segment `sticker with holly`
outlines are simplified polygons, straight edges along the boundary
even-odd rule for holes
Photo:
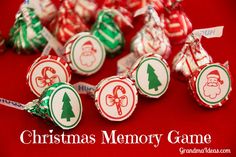
[[[221,106],[227,99],[228,101],[228,96],[231,90],[231,77],[227,68],[226,67],[216,63],[217,64],[210,64],[206,66],[202,69],[198,75],[195,83],[196,91],[198,98],[203,105],[210,108]]]
[[[48,55],[50,56],[44,56],[37,59],[32,65],[27,75],[27,82],[31,90],[36,96],[40,96],[44,89],[50,86],[55,83],[60,82],[69,82],[71,78],[71,74],[69,66],[66,62],[59,57],[55,56],[52,56]]]
[[[137,60],[135,64],[132,67],[130,71],[130,75],[135,84],[138,89],[139,93],[148,97],[154,98],[158,98],[163,95],[166,91],[169,85],[170,79],[170,71],[167,62],[160,56],[156,54],[147,54]]]
[[[85,75],[90,75],[96,73],[102,66],[105,60],[106,53],[105,52],[104,46],[102,44],[95,36],[89,35],[81,35],[80,37],[73,42],[71,49],[70,56],[71,63],[74,69],[78,74]]]
[[[106,79],[99,83],[98,87],[95,91],[95,100],[96,106],[102,115],[103,116],[109,120],[114,121],[122,121],[130,117],[134,110],[135,110],[137,102],[138,102],[137,92],[136,88],[131,80],[125,77],[114,76]]]
[[[48,98],[49,107],[51,116],[52,117],[54,122],[59,126],[64,129],[70,129],[75,127],[79,122],[81,118],[82,114],[82,105],[80,97],[74,88],[71,86],[63,83],[59,86],[55,88],[54,86],[51,90],[53,90],[49,97]],[[44,98],[47,99],[47,98],[48,97]]]

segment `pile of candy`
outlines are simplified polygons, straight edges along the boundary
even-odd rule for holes
[[[213,61],[211,57],[202,46],[201,41],[202,36],[208,38],[221,37],[223,32],[223,27],[216,27],[204,29],[200,29],[192,31],[192,25],[181,5],[182,0],[146,0],[142,1],[134,0],[123,1],[119,0],[105,0],[103,6],[99,6],[94,0],[62,0],[58,10],[50,0],[30,0],[29,3],[22,4],[16,16],[15,22],[10,31],[7,43],[18,53],[31,53],[38,52],[42,55],[34,61],[28,71],[26,79],[30,89],[38,98],[26,105],[1,98],[0,99],[1,104],[22,110],[26,110],[30,113],[52,121],[63,129],[72,129],[78,124],[82,116],[82,103],[79,94],[88,94],[94,99],[96,107],[103,117],[111,121],[122,121],[130,117],[134,111],[138,102],[138,94],[150,98],[160,98],[167,90],[171,79],[170,75],[171,71],[166,59],[171,55],[172,46],[176,44],[184,43],[182,50],[174,57],[172,67],[173,74],[182,80],[188,80],[189,86],[193,96],[199,104],[208,108],[214,108],[222,106],[227,100],[232,89],[232,85],[228,62],[221,64]],[[92,75],[99,71],[105,62],[106,57],[115,57],[122,52],[125,44],[125,38],[123,34],[123,30],[128,29],[132,30],[135,26],[132,23],[136,17],[143,17],[143,23],[145,23],[141,29],[133,38],[130,45],[131,53],[117,61],[118,70],[118,74],[101,80],[96,86],[91,85],[84,82],[79,82],[73,85],[70,84],[72,74],[76,74],[86,76]],[[0,53],[5,50],[5,41],[0,34]],[[52,55],[51,49],[55,50],[56,54]]]

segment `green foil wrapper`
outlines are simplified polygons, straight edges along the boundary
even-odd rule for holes
[[[113,14],[111,10],[107,9],[108,10],[102,10],[99,14],[96,22],[93,26],[91,31],[93,35],[100,39],[100,40],[103,44],[106,50],[107,55],[111,57],[113,57],[118,54],[121,53],[122,49],[124,46],[125,40],[123,34],[120,29],[118,25],[115,23],[114,18],[115,15]]]
[[[47,42],[46,40],[41,33],[41,32],[43,28],[39,19],[36,15],[33,9],[25,7],[22,7],[16,16],[16,20],[13,26],[10,31],[9,36],[9,41],[8,45],[14,48],[18,54],[23,53],[42,52],[43,49]]]
[[[81,119],[82,115],[82,103],[79,95],[74,88],[74,87],[69,84],[61,82],[57,83],[56,83],[49,87],[45,89],[38,101],[37,100],[31,103],[32,105],[27,106],[26,109],[28,112],[32,114],[40,117],[44,119],[49,119],[61,128],[66,130],[74,128],[78,124]]]
[[[28,112],[33,113],[31,114],[36,115],[44,119],[48,118],[52,120],[53,122],[49,108],[49,99],[44,99],[49,97],[50,97],[50,96],[54,90],[52,89],[54,89],[60,86],[60,85],[64,85],[65,83],[60,82],[60,83],[53,84],[53,85],[45,89],[41,96],[40,96],[39,100],[35,105],[28,109]]]

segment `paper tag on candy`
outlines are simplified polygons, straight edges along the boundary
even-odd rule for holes
[[[42,34],[46,39],[48,42],[48,43],[51,47],[52,48],[54,49],[57,55],[61,57],[63,53],[63,47],[61,43],[58,43],[60,42],[56,40],[53,36],[48,30],[48,29],[44,27],[41,33],[42,33]],[[45,53],[49,50],[44,50],[46,51]],[[47,49],[49,49],[48,46]]]
[[[42,56],[48,56],[50,54],[51,48],[50,44],[48,43],[45,47],[41,55]]]
[[[13,101],[2,98],[0,98],[0,104],[1,104],[8,107],[14,108],[20,110],[24,110],[24,105],[20,103]]]
[[[73,85],[73,86],[79,94],[90,94],[94,93],[95,90],[95,86],[84,82],[79,82]]]
[[[67,83],[60,82],[52,85],[46,89],[40,97],[39,99],[36,99],[26,104],[23,104],[9,100],[1,98],[0,99],[0,104],[3,105],[21,110],[24,110],[34,115],[41,117],[41,118],[50,120],[63,129],[67,130],[76,127],[80,121],[82,116],[82,102],[80,96],[77,92],[71,85]]]
[[[221,37],[223,34],[223,30],[224,26],[219,26],[217,27],[208,28],[202,29],[197,29],[193,31],[193,34],[198,37],[201,38],[203,36],[207,38],[214,38]]]
[[[122,58],[118,60],[117,65],[118,70],[117,73],[119,75],[126,75],[131,67],[135,62],[137,59],[137,58],[134,53],[131,53]]]

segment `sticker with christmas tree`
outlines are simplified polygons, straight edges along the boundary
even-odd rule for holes
[[[169,85],[170,79],[170,71],[168,66],[166,62],[161,56],[153,54],[147,54],[149,55],[145,55],[136,61],[136,62],[133,66],[130,71],[131,71],[130,74],[132,79],[135,83],[137,87],[140,94],[147,96],[147,97],[158,98],[165,93]]]
[[[50,94],[49,103],[50,112],[54,122],[58,125],[64,129],[70,129],[76,126],[79,122],[81,118],[82,114],[82,105],[80,97],[76,91],[72,86],[65,84],[64,84],[52,90],[54,91]]]
[[[75,117],[74,112],[73,114],[72,106],[70,102],[71,101],[67,93],[65,91],[65,93],[63,97],[63,101],[62,99],[63,103],[62,111],[63,109],[61,116],[62,120],[64,118],[68,121],[70,121],[71,118]]]
[[[149,63],[147,69],[148,77],[149,85],[149,89],[155,89],[153,90],[158,91],[158,87],[161,86],[161,82],[159,81],[158,77],[155,73],[155,70]]]

